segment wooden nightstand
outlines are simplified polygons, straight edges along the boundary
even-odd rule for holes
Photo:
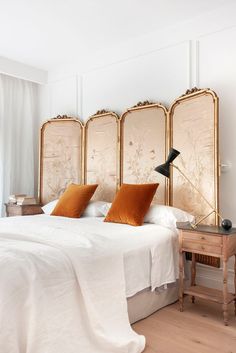
[[[37,204],[29,205],[24,205],[10,204],[6,203],[5,205],[6,209],[6,215],[7,217],[18,216],[32,215],[41,214],[43,213],[41,206],[42,205]]]
[[[202,225],[198,225],[197,229],[192,229],[189,223],[177,223],[177,228],[180,230],[179,237],[179,295],[180,311],[183,311],[183,300],[184,294],[192,296],[192,302],[194,302],[196,296],[197,297],[209,300],[222,304],[224,321],[225,325],[228,325],[228,304],[234,301],[235,303],[235,315],[236,313],[236,233],[236,228],[226,231],[220,227]],[[222,291],[201,286],[196,285],[195,281],[196,273],[196,267],[195,254],[202,254],[221,258],[223,263],[223,287]],[[183,275],[184,267],[184,252],[192,252],[191,279],[191,285],[189,289],[184,289]],[[235,263],[234,270],[235,275],[234,280],[235,290],[234,294],[228,292],[228,276],[227,265],[229,257],[235,255]]]

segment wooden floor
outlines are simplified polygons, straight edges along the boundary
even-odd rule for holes
[[[229,327],[224,326],[221,311],[221,305],[198,299],[197,298],[195,304],[191,304],[189,296],[184,303],[184,312],[179,312],[177,303],[164,308],[145,319],[138,322],[133,325],[133,329],[140,334],[143,334],[146,338],[146,347],[143,353],[232,353],[236,353],[236,318],[234,315],[234,305],[230,303],[230,312]]]

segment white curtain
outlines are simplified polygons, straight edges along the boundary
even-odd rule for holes
[[[29,195],[34,195],[35,187],[35,160],[37,144],[36,130],[38,126],[37,106],[38,98],[38,85],[34,83],[0,74],[0,215],[4,215],[4,203],[7,202],[10,194],[21,193],[25,193]]]

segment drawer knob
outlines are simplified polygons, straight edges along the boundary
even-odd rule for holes
[[[203,250],[205,250],[205,247],[203,246],[200,248]]]
[[[205,240],[205,237],[203,236],[200,237],[201,240]]]

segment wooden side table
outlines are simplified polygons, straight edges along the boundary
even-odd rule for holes
[[[12,204],[6,203],[5,205],[6,209],[6,213],[7,217],[18,216],[32,215],[41,214],[43,213],[43,211],[41,207],[42,206],[38,204],[28,205],[22,205]]]
[[[228,324],[228,304],[234,301],[235,305],[235,316],[236,314],[236,228],[233,228],[228,231],[226,231],[220,227],[203,225],[198,225],[197,229],[192,229],[189,223],[177,223],[177,228],[180,230],[179,235],[179,295],[180,311],[183,311],[183,302],[184,294],[192,296],[192,302],[194,302],[196,296],[197,297],[209,300],[222,304],[224,322],[227,327]],[[202,254],[221,258],[223,265],[223,287],[222,291],[197,285],[195,284],[196,268],[195,254]],[[184,252],[192,252],[191,279],[191,285],[189,289],[184,289],[184,283],[183,279],[184,271]],[[228,260],[233,254],[235,257],[234,276],[235,293],[228,293],[228,272],[227,268]]]

